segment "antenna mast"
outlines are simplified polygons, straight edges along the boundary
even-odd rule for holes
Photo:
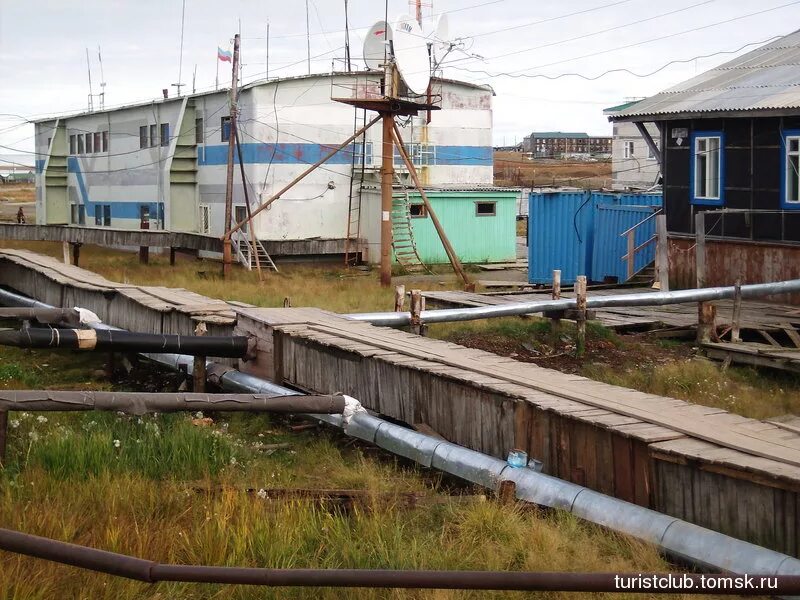
[[[266,79],[269,80],[269,53],[270,31],[270,24],[268,19],[266,26]]]
[[[93,105],[93,93],[91,75],[91,69],[88,48],[86,48],[87,69],[88,73],[89,94],[88,95],[88,109],[90,113],[94,110]]]
[[[349,32],[348,9],[348,0],[344,0],[345,20],[345,53],[346,67],[348,72],[352,71],[351,70],[351,64],[350,45]]]
[[[105,88],[106,84],[104,75],[101,52],[100,46],[98,44],[98,57],[99,65],[101,73],[101,80],[100,85],[101,91],[99,94],[99,99],[100,109],[103,110],[105,103]]]
[[[185,84],[182,84],[182,62],[183,50],[184,34],[185,12],[185,7],[187,1],[183,0],[182,5],[181,28],[180,40],[179,63],[178,82],[171,85],[177,88],[177,96],[181,96],[181,87]]]
[[[308,74],[311,75],[311,71],[310,40],[310,36],[309,15],[308,0],[305,0],[306,17],[307,35],[307,66]]]

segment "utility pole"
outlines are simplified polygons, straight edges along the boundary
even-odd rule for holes
[[[234,169],[234,155],[236,135],[238,92],[238,72],[240,35],[236,34],[234,38],[234,44],[232,66],[232,79],[230,95],[230,116],[229,127],[227,172],[226,185],[224,226],[223,253],[223,277],[228,277],[231,271],[232,263],[232,252],[231,231]]]
[[[266,30],[266,79],[269,80],[269,54],[270,32],[270,26],[269,21],[267,21]]]
[[[382,137],[381,191],[381,237],[380,282],[383,287],[391,286],[392,270],[391,258],[392,246],[392,224],[391,219],[394,169],[394,145],[393,138],[394,118],[391,112],[387,112],[382,115],[383,132]],[[391,71],[387,69],[387,80]]]
[[[88,73],[89,94],[88,97],[88,109],[90,112],[93,111],[93,93],[91,75],[91,69],[88,48],[86,48],[87,69]]]
[[[309,13],[308,0],[306,0],[305,3],[306,14],[307,36],[307,66],[308,74],[311,75],[311,69],[310,40],[310,36]]]
[[[351,70],[350,42],[349,35],[349,30],[348,7],[348,0],[344,0],[345,18],[345,53],[346,67],[348,72],[352,71]]]

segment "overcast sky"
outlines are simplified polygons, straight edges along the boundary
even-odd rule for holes
[[[444,72],[447,77],[489,84],[495,89],[494,132],[495,144],[512,143],[533,130],[568,130],[610,135],[611,129],[601,110],[631,97],[648,96],[735,56],[726,54],[674,64],[647,78],[619,72],[590,81],[571,76],[553,80],[537,77],[510,78],[501,73],[555,76],[569,72],[594,77],[610,69],[627,69],[642,75],[671,62],[731,50],[793,31],[800,22],[800,0],[669,0],[431,0],[424,1],[426,15],[447,12],[451,39],[461,38],[463,49],[448,55]],[[33,128],[19,119],[86,109],[88,92],[86,51],[89,47],[95,93],[99,90],[98,44],[102,50],[107,107],[159,97],[162,89],[178,81],[182,0],[0,0],[0,144],[31,151]],[[190,90],[195,66],[197,91],[214,86],[217,45],[226,47],[241,25],[245,82],[264,75],[266,58],[265,28],[270,23],[270,75],[289,75],[306,73],[306,5],[301,0],[186,0],[182,79]],[[309,0],[312,71],[330,72],[332,60],[344,57],[344,0]],[[382,2],[349,0],[352,55],[360,57],[363,34],[372,23],[383,16]],[[407,0],[388,0],[390,21],[410,9]],[[221,63],[220,81],[230,80],[228,63]]]

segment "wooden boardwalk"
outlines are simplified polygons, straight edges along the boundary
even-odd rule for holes
[[[31,252],[0,249],[0,284],[58,307],[87,307],[111,325],[144,332],[191,333],[198,321],[205,321],[214,334],[239,333],[256,337],[256,359],[238,364],[242,370],[315,393],[343,392],[358,398],[368,409],[428,431],[432,429],[447,440],[502,458],[515,447],[544,462],[544,472],[785,553],[800,556],[800,427],[796,420],[757,421],[716,409],[618,387],[449,343],[354,321],[315,308],[265,309],[207,298],[185,290],[116,283],[92,273]]]
[[[596,308],[596,319],[605,326],[621,332],[651,330],[693,331],[697,323],[697,302],[661,306]],[[796,331],[800,326],[800,307],[783,305],[754,300],[744,300],[741,317],[741,329],[746,330],[771,332]],[[550,300],[550,292],[540,292],[509,294],[483,294],[459,291],[431,291],[423,292],[428,308],[441,307],[472,307],[524,302]],[[724,329],[730,325],[733,309],[731,300],[714,301],[717,307],[717,324]],[[589,296],[617,295],[652,292],[651,288],[621,288],[613,289],[589,290]],[[573,292],[566,292],[561,295],[566,298],[574,297]]]

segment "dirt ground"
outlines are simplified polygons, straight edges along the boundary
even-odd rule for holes
[[[35,188],[33,184],[6,184],[0,186],[0,221],[5,222],[15,222],[18,209],[22,207],[26,217],[26,221],[30,223],[35,222]]]
[[[594,162],[569,160],[545,159],[527,160],[522,153],[510,152],[494,152],[494,173],[495,185],[501,186],[524,187],[549,186],[571,186],[585,188],[597,188],[606,187],[610,184],[611,174],[611,164],[609,160]]]
[[[465,346],[482,350],[567,373],[579,374],[588,363],[596,367],[613,366],[623,369],[643,370],[689,358],[687,345],[666,343],[640,335],[614,335],[598,328],[589,327],[585,355],[580,359],[575,356],[574,327],[565,323],[563,333],[559,334],[550,331],[534,332],[524,338],[516,336],[511,337],[502,333],[474,332],[455,333],[448,337],[449,341]]]

